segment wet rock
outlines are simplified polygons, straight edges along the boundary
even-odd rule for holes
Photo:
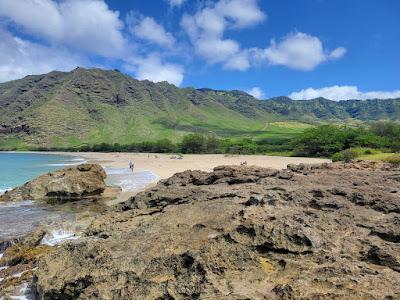
[[[52,248],[46,245],[42,245],[34,247],[30,247],[25,245],[19,244],[10,247],[6,249],[0,262],[1,265],[6,265],[11,266],[34,263],[40,256],[50,252]]]
[[[100,165],[94,164],[83,164],[78,166],[61,169],[41,176],[0,196],[0,201],[40,200],[50,201],[53,200],[67,201],[74,200],[79,200],[99,196],[104,192],[106,185],[104,181],[107,175]]]

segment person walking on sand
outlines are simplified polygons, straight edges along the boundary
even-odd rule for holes
[[[134,167],[134,165],[132,161],[130,161],[129,164],[129,168],[133,173]]]

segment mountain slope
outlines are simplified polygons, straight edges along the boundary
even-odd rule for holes
[[[279,114],[288,118],[307,120],[308,119],[312,121],[316,119],[320,120],[335,121],[342,120],[344,121],[353,119],[354,120],[367,121],[390,120],[400,120],[400,99],[389,99],[383,100],[379,99],[363,100],[332,101],[324,98],[318,98],[311,100],[292,100],[286,97],[278,97],[271,99],[265,103],[265,108],[272,112]]]
[[[184,133],[193,132],[210,133],[220,136],[230,136],[267,137],[272,126],[267,127],[271,122],[291,120],[306,122],[361,120],[398,119],[400,115],[400,100],[382,100],[334,102],[324,99],[318,99],[307,101],[294,101],[284,97],[261,101],[241,91],[218,91],[207,89],[179,88],[166,82],[156,83],[136,80],[116,70],[112,71],[78,68],[70,72],[52,72],[42,75],[28,76],[22,79],[0,84],[0,149],[36,146],[74,146],[86,143],[93,144],[104,142],[111,143],[128,143],[165,138],[179,140]]]

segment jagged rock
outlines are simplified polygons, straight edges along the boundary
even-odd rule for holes
[[[107,186],[104,181],[106,177],[106,173],[100,165],[94,164],[82,164],[75,167],[70,167],[62,169],[40,176],[37,178],[0,196],[0,201],[40,200],[50,201],[54,199],[65,201],[83,199],[101,195]]]
[[[291,175],[290,179],[284,178],[279,171],[252,167],[220,167],[209,173],[194,171],[179,173],[117,206],[93,221],[80,240],[64,244],[41,256],[34,272],[34,284],[40,299],[400,299],[400,273],[399,212],[394,209],[399,202],[390,189],[400,189],[399,182],[392,178],[398,171],[385,165],[360,162],[353,162],[348,164],[339,163],[317,166],[292,166],[283,173]],[[353,185],[356,181],[364,184]]]
[[[371,246],[367,253],[365,257],[366,260],[374,264],[385,266],[389,267],[395,271],[400,272],[400,264],[397,260],[395,256],[389,253],[385,250],[377,246],[373,245],[374,246]]]

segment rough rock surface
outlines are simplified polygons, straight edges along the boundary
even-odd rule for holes
[[[61,169],[41,176],[0,196],[0,201],[40,200],[47,200],[47,201],[55,199],[60,200],[75,200],[95,196],[102,194],[106,187],[105,181],[106,173],[100,165],[94,164],[82,164],[77,166]]]
[[[400,170],[383,164],[357,162],[348,164],[336,163],[332,164],[291,166],[281,171],[251,167],[218,167],[212,172],[186,171],[161,182],[153,188],[137,195],[96,219],[87,230],[85,238],[58,247],[40,257],[34,275],[34,284],[40,299],[400,299]]]

